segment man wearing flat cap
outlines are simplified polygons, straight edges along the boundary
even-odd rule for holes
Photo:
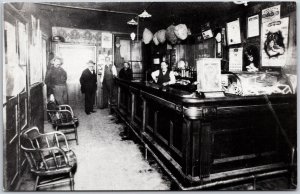
[[[94,69],[95,67],[95,63],[91,60],[87,62],[87,66],[89,66],[83,71],[81,76],[80,79],[81,88],[81,92],[85,94],[85,111],[88,116],[90,113],[94,113],[93,107],[95,100],[95,96],[97,88],[97,76]]]

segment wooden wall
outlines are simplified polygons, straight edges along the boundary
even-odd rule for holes
[[[197,20],[197,16],[190,16],[190,20],[196,21],[194,23],[190,23],[187,19],[183,17],[181,23],[186,23],[188,28],[193,29],[192,34],[185,40],[175,45],[177,56],[175,65],[179,59],[183,58],[188,62],[189,66],[194,67],[196,63],[197,58],[202,57],[216,57],[216,50],[215,46],[216,42],[214,38],[198,41],[198,37],[201,36],[201,26],[209,22],[213,32],[218,29],[222,28],[226,28],[226,23],[236,20],[238,18],[240,19],[241,43],[229,46],[225,43],[222,47],[223,52],[222,57],[225,61],[229,61],[229,48],[234,48],[243,47],[244,49],[249,45],[256,45],[261,51],[261,34],[255,37],[247,38],[247,21],[248,17],[258,14],[260,19],[259,24],[261,30],[261,19],[262,17],[261,10],[277,5],[281,4],[281,18],[289,17],[289,22],[288,57],[286,65],[284,68],[287,73],[295,74],[297,65],[296,60],[296,2],[251,2],[246,6],[242,6],[237,11],[233,11],[228,14],[203,18]],[[146,55],[150,53],[153,56],[146,56],[145,59],[146,66],[148,69],[152,69],[152,59],[157,51],[160,51],[161,59],[167,52],[167,47],[159,44],[157,47],[152,41],[149,45],[145,45],[144,47],[147,51]],[[166,50],[161,50],[162,47]]]
[[[7,29],[5,29],[5,38],[4,36],[5,50],[4,54],[6,61],[5,59],[4,69],[9,71],[12,67],[19,69],[20,74],[15,72],[4,71],[4,78],[3,82],[4,94],[3,108],[4,138],[3,146],[4,154],[4,170],[3,177],[4,189],[7,191],[12,191],[17,190],[23,173],[27,164],[23,153],[20,147],[21,141],[20,134],[27,129],[33,126],[38,126],[42,133],[44,129],[44,120],[43,89],[43,76],[42,57],[29,57],[32,56],[42,56],[42,50],[40,50],[36,53],[32,53],[32,45],[34,44],[40,48],[41,48],[42,41],[33,42],[33,37],[31,15],[38,19],[40,17],[34,12],[35,6],[27,7],[22,3],[6,3],[4,6],[4,21],[11,25],[15,31],[16,37],[16,41],[7,41]],[[39,37],[41,40],[43,35],[46,40],[52,34],[46,19],[40,19],[40,28],[42,33]],[[32,67],[34,60],[40,60],[36,63],[39,64],[41,69],[39,77],[42,78],[37,82],[31,83],[30,76],[35,69],[36,68]],[[6,89],[11,80],[14,80],[15,86],[21,83],[25,86],[9,96]],[[10,47],[15,48],[16,57],[8,57],[7,48]],[[21,29],[18,25],[19,22],[25,25],[25,32],[21,35],[17,32]],[[22,54],[25,58],[25,60],[20,59]],[[14,85],[8,87],[15,88]],[[22,40],[26,40],[22,44]]]

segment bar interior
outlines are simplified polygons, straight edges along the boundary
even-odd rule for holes
[[[31,2],[6,3],[2,6],[4,15],[2,23],[4,40],[3,59],[3,165],[4,191],[63,190],[87,191],[96,190],[251,190],[295,190],[297,186],[297,63],[296,2],[249,1],[199,2],[122,2]],[[57,180],[66,182],[66,186],[55,188]],[[137,165],[148,166],[144,173]],[[159,186],[155,185],[155,181],[160,181]]]

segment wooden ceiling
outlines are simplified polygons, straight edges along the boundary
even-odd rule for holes
[[[43,15],[46,18],[48,18],[53,26],[58,26],[75,27],[95,29],[102,29],[108,26],[112,26],[114,31],[118,31],[118,24],[121,29],[127,31],[132,31],[130,26],[126,26],[128,21],[136,16],[146,9],[148,13],[152,14],[152,18],[141,19],[140,25],[141,29],[147,27],[154,31],[167,27],[172,24],[185,23],[192,29],[197,31],[199,25],[215,18],[221,18],[230,15],[235,12],[242,11],[248,7],[230,2],[159,2],[155,2],[62,2],[36,3],[40,8],[39,14]],[[109,20],[106,22],[103,20]]]

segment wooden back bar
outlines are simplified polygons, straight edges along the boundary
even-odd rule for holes
[[[155,84],[144,82],[130,82],[116,78],[118,90],[118,99],[116,111],[126,122],[135,133],[159,160],[169,173],[183,189],[200,189],[236,181],[246,180],[250,177],[261,176],[261,177],[276,173],[287,173],[290,165],[292,148],[296,148],[296,111],[296,95],[286,95],[254,96],[245,97],[237,96],[228,96],[221,98],[204,99],[199,97],[188,97],[190,93],[170,87],[162,87]],[[272,115],[272,108],[277,116]]]

